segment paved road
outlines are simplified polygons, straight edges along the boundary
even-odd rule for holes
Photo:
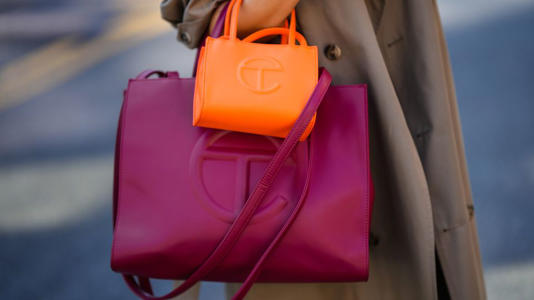
[[[0,5],[0,138],[0,299],[133,299],[117,275],[109,270],[111,231],[110,203],[113,141],[122,92],[127,79],[147,67],[180,70],[184,76],[189,76],[194,53],[175,42],[174,33],[157,22],[157,11],[136,2],[98,0],[99,6],[81,1],[9,1]],[[494,299],[534,299],[534,237],[531,233],[534,228],[534,110],[532,77],[534,64],[534,6],[525,1],[515,0],[505,7],[492,0],[483,17],[473,18],[479,11],[456,0],[445,3],[443,13],[456,83],[473,191],[489,294]],[[38,18],[51,26],[30,29],[13,21],[9,30],[2,26],[8,16]],[[202,290],[202,299],[217,299],[221,285],[210,285]],[[74,20],[76,27],[63,25]],[[168,284],[158,284],[161,290]],[[29,9],[27,3],[36,4]]]

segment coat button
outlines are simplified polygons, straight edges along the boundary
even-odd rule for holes
[[[188,44],[191,42],[191,37],[189,33],[185,32],[181,32],[179,36],[180,40],[185,43]]]
[[[468,214],[470,218],[473,218],[474,214],[474,205],[470,204],[467,205]]]
[[[341,48],[338,46],[334,44],[328,44],[324,49],[324,55],[330,60],[336,60],[340,58],[342,53]]]

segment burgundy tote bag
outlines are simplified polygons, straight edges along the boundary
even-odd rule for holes
[[[330,86],[331,78],[326,70],[321,70],[318,84],[290,133],[285,139],[195,127],[191,126],[194,78],[180,78],[177,72],[146,71],[128,82],[119,121],[115,158],[113,217],[114,227],[111,266],[114,271],[122,273],[129,287],[142,299],[167,299],[180,294],[200,280],[244,283],[233,299],[242,299],[254,282],[330,282],[365,281],[368,275],[368,237],[373,195],[369,164],[369,142],[367,124],[367,94],[365,85]],[[154,297],[147,278],[151,278],[186,280],[166,296]],[[307,140],[299,143],[299,138],[317,111],[315,128]]]

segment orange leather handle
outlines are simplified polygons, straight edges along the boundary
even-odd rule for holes
[[[224,32],[221,34],[224,36],[229,36],[230,32],[230,20],[234,4],[235,4],[236,0],[231,0],[228,5],[227,9],[226,10],[227,12],[225,16],[224,25],[224,29],[223,27]],[[289,28],[289,24],[287,19],[285,19],[284,22],[284,28]]]
[[[281,44],[288,44],[288,36],[286,35],[282,35],[281,40]],[[289,28],[289,24],[287,18],[284,21],[284,28]]]
[[[228,11],[231,13],[227,13],[225,18],[224,35],[230,39],[237,39],[237,27],[240,5],[241,7],[242,0],[231,0],[228,6]],[[282,43],[287,43],[291,45],[295,45],[295,40],[297,36],[296,27],[296,16],[294,8],[291,13],[291,18],[289,24],[288,33],[282,35]],[[269,35],[267,31],[263,31],[266,29],[258,31],[263,33],[262,37]],[[303,37],[299,38],[299,42],[302,46],[308,43],[300,41],[304,39]],[[270,33],[273,34],[282,34],[280,33]]]
[[[242,41],[247,42],[253,42],[257,40],[266,36],[275,35],[282,35],[282,43],[285,43],[285,38],[289,35],[290,31],[288,28],[276,27],[272,27],[274,28],[268,28],[260,30],[251,34],[242,40]],[[296,33],[296,40],[298,41],[300,45],[307,46],[307,42],[303,35],[297,32]]]

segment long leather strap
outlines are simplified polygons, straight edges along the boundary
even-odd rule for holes
[[[208,274],[224,260],[241,236],[272,185],[283,165],[299,141],[307,126],[316,112],[326,93],[331,82],[331,76],[325,69],[321,69],[318,83],[304,108],[290,132],[281,145],[270,162],[264,174],[249,197],[239,214],[215,249],[199,268],[194,271],[183,283],[164,296],[156,297],[149,294],[137,283],[132,275],[123,275],[128,285],[134,293],[143,299],[150,300],[160,300],[169,299],[183,293]],[[303,192],[292,212],[275,237],[256,264],[240,289],[233,299],[238,300],[243,298],[259,275],[264,262],[270,253],[274,249],[290,227],[297,215],[306,197],[305,192]],[[308,172],[304,190],[307,191],[310,173]]]

